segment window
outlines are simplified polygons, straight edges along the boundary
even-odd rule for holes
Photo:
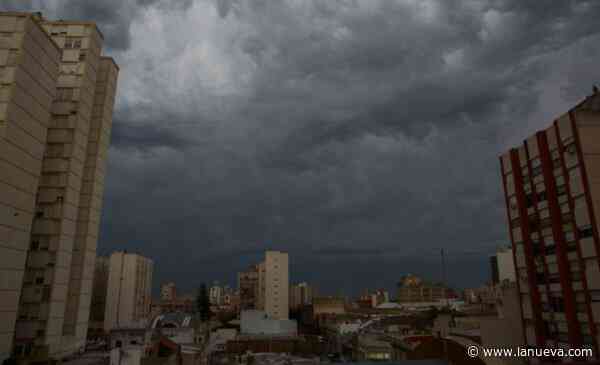
[[[591,225],[587,225],[580,228],[579,229],[579,234],[580,238],[585,238],[592,237],[593,235],[593,229]]]
[[[572,143],[566,146],[565,145],[565,150],[568,154],[573,155],[575,155],[577,151],[576,148],[575,143]]]
[[[543,192],[538,193],[537,198],[539,203],[540,202],[547,200],[547,196],[546,191],[541,191]]]
[[[79,61],[85,61],[86,57],[86,53],[82,51],[79,56]]]
[[[39,247],[39,241],[32,241],[31,244],[31,250],[37,250]]]
[[[543,167],[539,166],[537,167],[536,167],[532,169],[532,173],[533,177],[535,177],[542,174],[542,168]]]
[[[73,44],[73,48],[79,49],[80,47],[81,49],[82,43],[81,39],[76,39],[78,40],[74,40]]]
[[[35,283],[38,285],[40,285],[44,283],[44,278],[42,277],[38,277],[37,279],[36,277]]]
[[[557,186],[557,193],[559,196],[567,194],[566,193],[566,185],[559,185],[561,186]]]

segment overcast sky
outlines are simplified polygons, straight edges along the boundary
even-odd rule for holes
[[[308,280],[326,293],[355,293],[369,287],[392,288],[402,274],[415,273],[437,281],[441,276],[439,248],[447,250],[448,280],[458,287],[480,285],[489,278],[488,255],[508,240],[497,156],[591,93],[593,83],[600,83],[600,1],[534,0],[217,0],[2,0],[3,8],[41,11],[50,19],[87,19],[97,21],[105,37],[105,53],[114,57],[121,68],[110,153],[99,252],[105,254],[120,248],[138,252],[155,259],[155,285],[173,279],[184,292],[213,279],[233,284],[236,272],[259,259],[266,248],[289,251],[292,281]]]

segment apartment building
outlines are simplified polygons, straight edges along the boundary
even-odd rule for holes
[[[0,13],[0,278],[0,362],[7,358],[12,351],[15,326],[19,310],[19,299],[21,295],[33,218],[36,213],[36,200],[46,145],[47,134],[52,112],[52,103],[56,95],[56,84],[59,74],[59,65],[61,58],[61,50],[44,30],[41,25],[38,16],[32,14]],[[24,282],[33,285],[43,283],[46,273],[42,269],[39,278],[27,277]],[[28,289],[25,295],[34,295]]]
[[[592,347],[597,357],[598,351],[598,328],[600,321],[600,244],[598,232],[600,209],[600,93],[596,90],[593,94],[554,121],[549,127],[536,133],[525,140],[522,145],[511,149],[501,156],[500,160],[512,248],[513,259],[515,265],[525,340],[527,344],[541,348],[558,346],[575,348],[585,346]]]
[[[277,319],[288,319],[289,315],[289,261],[287,253],[276,251],[267,251],[265,254],[264,269],[264,310],[270,318]]]
[[[25,356],[33,361],[66,356],[84,347],[87,332],[96,246],[103,189],[104,168],[109,141],[118,68],[112,59],[101,56],[102,36],[94,22],[48,21],[39,14],[0,12],[0,150],[0,203],[8,207],[0,212],[0,270],[8,269],[3,283],[8,289],[0,291],[1,314],[7,318],[0,327],[0,352],[4,358],[11,347],[17,357]]]
[[[153,261],[140,255],[136,254],[118,251],[113,253],[110,257],[106,302],[106,308],[104,318],[104,330],[109,331],[116,328],[137,327],[145,325],[145,321],[149,319],[151,308],[151,294],[153,270]]]

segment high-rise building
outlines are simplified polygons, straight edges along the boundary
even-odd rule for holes
[[[143,326],[149,318],[151,307],[151,297],[153,266],[153,261],[150,259],[137,254],[122,252],[114,252],[110,257],[107,294],[104,326],[105,332],[115,328],[134,327]]]
[[[160,285],[162,286],[161,287],[160,296],[161,301],[172,301],[176,299],[176,287],[175,283],[171,282]]]
[[[598,354],[598,328],[600,321],[600,243],[598,232],[600,213],[600,93],[595,93],[558,118],[547,128],[526,139],[522,145],[512,149],[500,157],[514,264],[515,264],[525,339],[528,344],[539,348],[556,346],[576,348],[586,346],[594,348],[594,354]]]
[[[112,59],[101,56],[102,36],[94,22],[48,21],[39,14],[1,12],[0,18],[0,121],[0,203],[7,207],[0,215],[0,258],[0,270],[8,268],[6,290],[0,290],[0,302],[4,306],[6,319],[0,328],[0,356],[6,356],[6,350],[14,347],[15,356],[25,356],[33,360],[64,357],[83,348],[87,334],[98,229],[103,190],[104,168],[109,141],[118,68]]]
[[[259,276],[258,265],[251,265],[246,271],[238,273],[238,289],[240,297],[240,310],[257,309],[259,304],[257,303],[259,291],[258,276]]]
[[[276,251],[266,251],[264,265],[264,310],[269,317],[275,319],[289,319],[289,261],[287,253]]]
[[[313,291],[311,286],[307,282],[303,282],[298,284],[291,286],[289,291],[290,295],[290,299],[289,301],[290,305],[290,309],[295,310],[299,309],[304,306],[312,304]]]
[[[28,251],[30,246],[31,227],[35,211],[36,199],[46,143],[47,131],[51,116],[52,102],[55,97],[61,51],[41,26],[38,17],[32,14],[0,13],[0,277],[0,362],[9,356],[13,348],[13,341]],[[45,275],[42,271],[39,278],[28,278],[24,281],[29,284],[43,283]],[[34,295],[27,289],[25,296]],[[21,316],[28,315],[23,307]]]
[[[106,308],[106,304],[108,284],[108,278],[110,266],[110,261],[108,257],[97,256],[96,260],[94,277],[90,310],[90,316],[88,330],[88,337],[97,338],[101,337],[105,335],[104,324],[104,319]]]

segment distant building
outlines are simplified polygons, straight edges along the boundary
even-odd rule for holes
[[[106,332],[115,328],[136,326],[149,318],[151,306],[151,295],[153,268],[153,262],[149,259],[137,254],[122,252],[115,252],[110,256],[108,284],[104,327]]]
[[[417,277],[412,275],[407,275],[398,284],[398,303],[436,302],[450,297],[451,291],[445,286],[441,284],[428,283]]]
[[[264,297],[264,310],[269,317],[275,319],[288,319],[289,315],[289,261],[287,253],[276,251],[267,251],[265,255],[263,279]]]
[[[163,301],[172,301],[176,299],[176,287],[175,283],[171,282],[167,283],[165,283],[161,285],[160,294],[160,299]]]
[[[88,333],[88,337],[93,338],[102,336],[106,334],[104,328],[104,321],[106,308],[106,304],[110,261],[108,257],[97,256],[96,260],[91,303]]]
[[[222,305],[223,303],[223,287],[219,286],[217,282],[215,282],[211,288],[210,286],[209,292],[209,296],[210,304],[217,306]]]
[[[305,282],[297,284],[290,287],[290,299],[289,301],[290,305],[290,309],[296,310],[305,305],[308,305],[312,303],[313,290],[311,286]]]
[[[258,282],[259,278],[258,265],[252,265],[245,271],[238,273],[238,287],[240,299],[240,309],[243,310],[254,309],[258,309],[258,305],[257,301],[259,296],[259,286]]]
[[[313,298],[312,308],[313,307],[312,313],[315,318],[321,315],[327,315],[334,314],[332,315],[342,314],[346,313],[345,301],[344,298],[334,297],[328,296],[330,297],[317,297]]]
[[[489,258],[490,265],[491,281],[494,284],[498,284],[500,280],[499,277],[498,263],[498,259],[496,255],[490,255]]]
[[[600,326],[600,267],[599,263],[600,181],[600,92],[596,92],[559,117],[548,127],[525,139],[523,144],[509,150],[500,157],[501,167],[509,227],[517,276],[526,345],[541,347],[568,347],[573,348],[592,347],[597,357],[600,345],[597,334]]]

